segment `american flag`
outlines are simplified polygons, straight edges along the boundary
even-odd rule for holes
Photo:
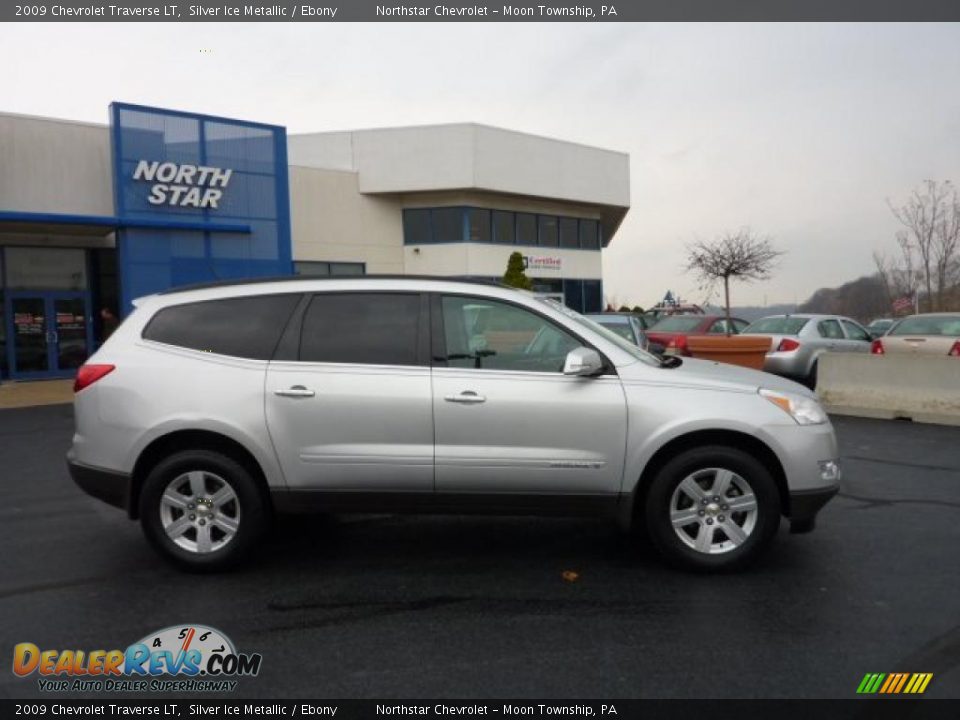
[[[895,312],[912,309],[913,305],[913,297],[905,296],[895,299],[892,304],[892,307]]]

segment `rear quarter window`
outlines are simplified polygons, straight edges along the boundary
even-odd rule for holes
[[[144,339],[184,348],[249,359],[268,360],[272,355],[287,321],[300,298],[299,294],[242,297],[204,301],[171,306],[158,310],[141,334]]]

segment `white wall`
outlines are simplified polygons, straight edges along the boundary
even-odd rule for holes
[[[24,116],[0,114],[0,210],[29,212],[110,216],[114,214],[111,164],[108,127]]]
[[[462,275],[496,277],[504,275],[510,253],[518,251],[527,256],[547,256],[561,259],[561,270],[529,270],[527,276],[541,278],[597,279],[602,278],[601,252],[592,251],[485,244],[455,243],[433,245],[405,246],[404,251],[406,273],[411,274],[440,275]]]
[[[367,196],[358,193],[356,173],[290,166],[290,175],[292,235],[292,252],[295,261],[331,261],[364,262],[368,273],[404,273],[403,241],[400,202],[396,199]]]

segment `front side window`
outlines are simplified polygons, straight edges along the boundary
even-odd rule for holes
[[[844,320],[845,321],[841,321],[849,339],[860,341],[870,341],[870,335],[862,328],[853,322]]]
[[[420,315],[420,296],[416,294],[388,293],[325,293],[314,296],[303,318],[299,360],[309,362],[391,365],[417,365]]]
[[[441,300],[444,339],[446,346],[446,362],[449,367],[533,372],[561,373],[568,352],[582,345],[577,339],[546,319],[532,312],[509,304],[487,299],[445,295]]]
[[[237,357],[260,360],[270,359],[288,319],[300,297],[296,294],[254,296],[212,300],[171,306],[159,310],[149,322],[142,333],[144,339],[190,349]]]

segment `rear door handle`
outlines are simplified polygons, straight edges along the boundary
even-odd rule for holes
[[[306,387],[298,384],[287,389],[281,389],[275,390],[275,395],[283,397],[311,397],[315,396],[315,392],[306,388]]]
[[[445,396],[445,401],[450,402],[464,404],[476,404],[483,403],[487,400],[484,396],[480,395],[473,391],[464,391],[459,394]]]

